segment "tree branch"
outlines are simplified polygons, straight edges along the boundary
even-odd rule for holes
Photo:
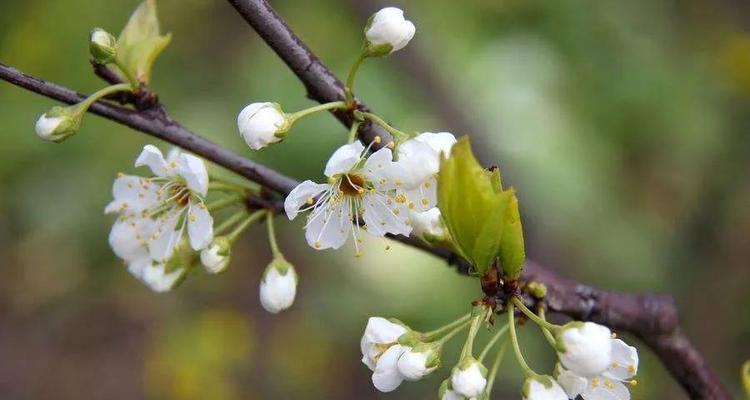
[[[604,291],[572,281],[529,261],[523,279],[543,282],[548,288],[547,300],[550,310],[579,319],[596,321],[618,330],[630,332],[643,339],[654,351],[673,375],[695,399],[730,399],[728,394],[705,364],[704,360],[679,330],[676,309],[670,296],[649,294],[631,295]],[[91,112],[186,149],[282,195],[286,194],[297,185],[297,181],[265,166],[247,159],[199,136],[171,119],[160,104],[140,112],[100,101],[92,105]],[[343,85],[304,45],[289,29],[264,0],[229,0],[303,81],[310,97],[321,102],[343,100]],[[65,87],[33,77],[0,63],[0,78],[25,89],[68,104],[75,104],[86,97]],[[397,236],[392,239],[423,250],[456,265],[460,272],[466,273],[468,269],[466,262],[448,250],[430,247],[416,239]],[[366,126],[360,130],[362,140],[371,140],[376,134],[388,139],[388,134],[374,126]],[[277,212],[283,210],[279,200],[248,199],[250,204],[270,206]],[[352,122],[351,112],[340,112],[334,115],[347,126]]]

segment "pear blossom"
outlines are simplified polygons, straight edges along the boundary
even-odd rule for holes
[[[285,115],[278,104],[267,102],[258,102],[249,104],[239,113],[237,121],[239,132],[249,147],[255,151],[282,140],[286,131],[287,119]]]
[[[576,321],[566,324],[558,335],[558,339],[564,350],[558,353],[560,360],[564,367],[582,376],[595,376],[604,371],[610,365],[612,352],[612,341],[611,332],[607,327],[591,322],[580,322]]]
[[[523,400],[568,400],[567,394],[553,378],[549,376],[532,376],[534,377],[527,378],[523,385],[522,394]]]
[[[370,370],[375,371],[377,362],[388,348],[398,343],[399,338],[408,332],[407,328],[399,324],[390,321],[381,317],[370,317],[360,342],[361,351],[363,356],[362,361]]]
[[[190,246],[193,250],[199,251],[208,246],[213,238],[213,219],[204,203],[204,198],[208,189],[208,175],[204,162],[195,156],[174,150],[165,159],[159,149],[151,145],[146,145],[136,161],[135,166],[148,166],[155,176],[150,178],[121,174],[115,181],[113,187],[114,200],[107,205],[105,213],[119,213],[118,223],[130,224],[135,241],[148,248],[149,257],[157,263],[164,263],[172,258],[176,247],[187,232]],[[150,229],[134,229],[142,225],[150,225]]]
[[[611,339],[612,351],[611,362],[602,373],[592,376],[582,376],[558,364],[557,371],[557,380],[570,399],[575,398],[579,395],[585,400],[629,400],[631,396],[626,384],[635,384],[633,378],[637,372],[639,358],[636,348],[628,345],[620,339]]]
[[[451,377],[451,386],[456,393],[467,398],[479,397],[485,390],[487,383],[487,369],[480,362],[473,358],[469,357],[462,361],[458,366],[454,367]]]
[[[296,294],[296,290],[298,279],[295,269],[289,262],[282,258],[275,258],[268,266],[264,272],[261,282],[259,292],[261,304],[266,311],[275,314],[287,309],[293,304]]]
[[[406,198],[395,194],[395,190],[400,181],[398,169],[392,159],[392,151],[386,147],[380,149],[368,157],[367,150],[359,141],[342,146],[336,150],[328,161],[324,173],[329,179],[329,183],[321,184],[306,180],[292,190],[285,200],[285,211],[291,221],[302,211],[310,211],[305,228],[305,234],[308,244],[315,249],[337,249],[344,245],[350,235],[354,238],[355,247],[358,255],[362,228],[372,236],[381,237],[387,234],[399,234],[408,236],[412,229],[409,225]]]
[[[375,388],[382,392],[390,392],[396,389],[405,379],[398,367],[398,363],[403,354],[411,350],[409,346],[403,346],[399,344],[395,344],[386,349],[382,354],[377,361],[372,377],[372,381]]]
[[[399,359],[397,365],[399,373],[405,380],[412,381],[417,381],[423,378],[435,370],[439,366],[440,356],[440,347],[432,343],[420,343],[411,348],[407,347]]]
[[[227,267],[230,260],[231,244],[227,237],[221,236],[213,239],[210,245],[202,250],[200,254],[201,262],[208,272],[213,273],[219,273],[224,271]]]
[[[406,46],[413,37],[415,33],[416,29],[413,23],[405,19],[403,11],[395,7],[387,7],[380,10],[373,15],[365,30],[365,35],[371,50],[372,55],[385,55],[401,49]]]

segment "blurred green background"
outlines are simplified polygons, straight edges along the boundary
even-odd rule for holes
[[[372,108],[402,129],[470,133],[483,162],[500,164],[506,179],[519,190],[530,256],[573,278],[613,290],[669,292],[676,297],[685,330],[732,391],[739,396],[739,365],[750,356],[749,270],[750,246],[750,6],[742,0],[633,1],[521,0],[415,0],[387,3],[401,6],[418,27],[413,43],[390,58],[365,63],[356,90]],[[478,285],[425,254],[396,245],[386,254],[382,240],[368,241],[364,258],[354,259],[352,249],[319,253],[306,246],[299,221],[280,224],[282,246],[302,277],[294,308],[274,317],[263,312],[257,300],[258,277],[270,256],[263,227],[252,228],[235,250],[230,271],[217,277],[198,273],[171,294],[155,295],[131,277],[111,252],[106,240],[112,218],[103,214],[116,172],[133,172],[132,163],[148,137],[90,115],[78,135],[59,146],[43,142],[33,133],[34,120],[55,103],[0,81],[0,397],[4,399],[349,399],[354,398],[431,399],[452,364],[448,356],[444,368],[422,383],[405,384],[393,394],[380,395],[371,387],[369,370],[359,362],[359,338],[369,315],[394,316],[426,331],[460,315],[479,294]],[[346,131],[328,114],[299,122],[285,144],[253,154],[236,134],[235,118],[242,106],[256,100],[275,100],[291,111],[312,105],[300,83],[225,1],[214,0],[158,0],[163,29],[175,37],[156,65],[152,84],[175,119],[211,139],[299,178],[319,178],[329,153],[345,140]],[[0,19],[0,61],[86,93],[103,86],[91,72],[87,50],[88,31],[96,25],[118,33],[138,0],[2,0]],[[277,1],[272,4],[319,57],[341,77],[357,54],[366,17],[384,4],[373,0]],[[686,396],[643,345],[642,362],[634,399],[678,399]],[[551,368],[552,356],[535,329],[522,329],[522,339],[537,369]],[[495,390],[496,398],[517,398],[521,379],[509,357]]]

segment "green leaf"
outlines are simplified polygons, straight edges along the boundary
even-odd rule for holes
[[[507,191],[512,193],[509,205],[506,211],[505,225],[501,237],[501,243],[499,256],[502,267],[505,274],[514,279],[519,277],[523,268],[525,260],[525,252],[523,232],[517,198],[513,189]]]
[[[122,71],[125,79],[129,75],[139,81],[147,84],[150,80],[152,66],[157,57],[171,41],[171,34],[161,35],[157,13],[155,0],[145,0],[134,12],[119,37],[117,53],[118,66]]]
[[[438,181],[438,203],[443,219],[459,253],[471,263],[478,274],[482,275],[490,268],[497,256],[499,251],[507,213],[506,211],[513,195],[512,191],[500,191],[499,172],[489,173],[483,169],[474,156],[468,138],[464,137],[452,148],[451,157],[442,161]]]

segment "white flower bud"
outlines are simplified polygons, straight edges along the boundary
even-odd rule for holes
[[[450,379],[445,379],[442,383],[439,389],[438,396],[438,400],[466,400],[463,396],[451,389],[450,384]]]
[[[439,366],[440,360],[440,347],[431,343],[419,343],[402,354],[398,361],[398,370],[405,380],[412,381],[418,381],[435,370]]]
[[[366,365],[373,371],[375,371],[377,361],[381,356],[389,347],[398,342],[398,339],[407,332],[407,328],[381,317],[371,317],[368,321],[366,328],[361,339],[362,362]]]
[[[96,28],[90,32],[90,52],[96,62],[104,64],[112,62],[116,55],[117,40],[111,34],[104,30],[99,28]]]
[[[452,370],[451,385],[453,390],[458,394],[467,398],[478,397],[483,393],[487,384],[487,369],[480,362],[473,358],[468,357]]]
[[[561,362],[567,369],[579,375],[586,376],[592,376],[600,374],[610,365],[612,357],[612,343],[611,332],[607,327],[591,322],[570,322],[564,326],[558,334],[558,341],[564,350],[558,354]]]
[[[524,383],[522,390],[522,396],[523,400],[568,400],[568,397],[560,385],[550,376],[535,376],[527,379]]]
[[[264,309],[271,313],[278,313],[288,308],[293,304],[295,297],[298,278],[295,270],[293,266],[283,258],[275,258],[266,269],[263,275],[260,286],[260,300]]]
[[[208,272],[216,274],[225,271],[229,263],[231,251],[231,244],[227,238],[223,236],[212,239],[212,243],[201,251],[200,256],[201,262]]]
[[[68,107],[62,107],[56,106],[46,113],[40,116],[35,125],[35,130],[38,136],[45,140],[58,143],[75,134],[80,126],[81,116]]]
[[[439,240],[444,238],[445,234],[445,229],[441,217],[441,213],[438,207],[434,207],[424,212],[411,212],[411,219],[413,231],[412,232],[416,235],[420,235],[426,238]]]
[[[262,103],[253,103],[248,105],[239,113],[237,121],[240,134],[251,149],[258,150],[263,148],[271,144],[281,141],[285,136],[287,129],[287,119],[285,115],[278,104],[267,102]]]
[[[365,34],[368,42],[367,50],[369,55],[374,56],[379,56],[386,55],[401,49],[406,46],[413,37],[416,29],[413,23],[405,19],[401,9],[394,7],[387,7],[380,10],[372,16],[365,30]]]

